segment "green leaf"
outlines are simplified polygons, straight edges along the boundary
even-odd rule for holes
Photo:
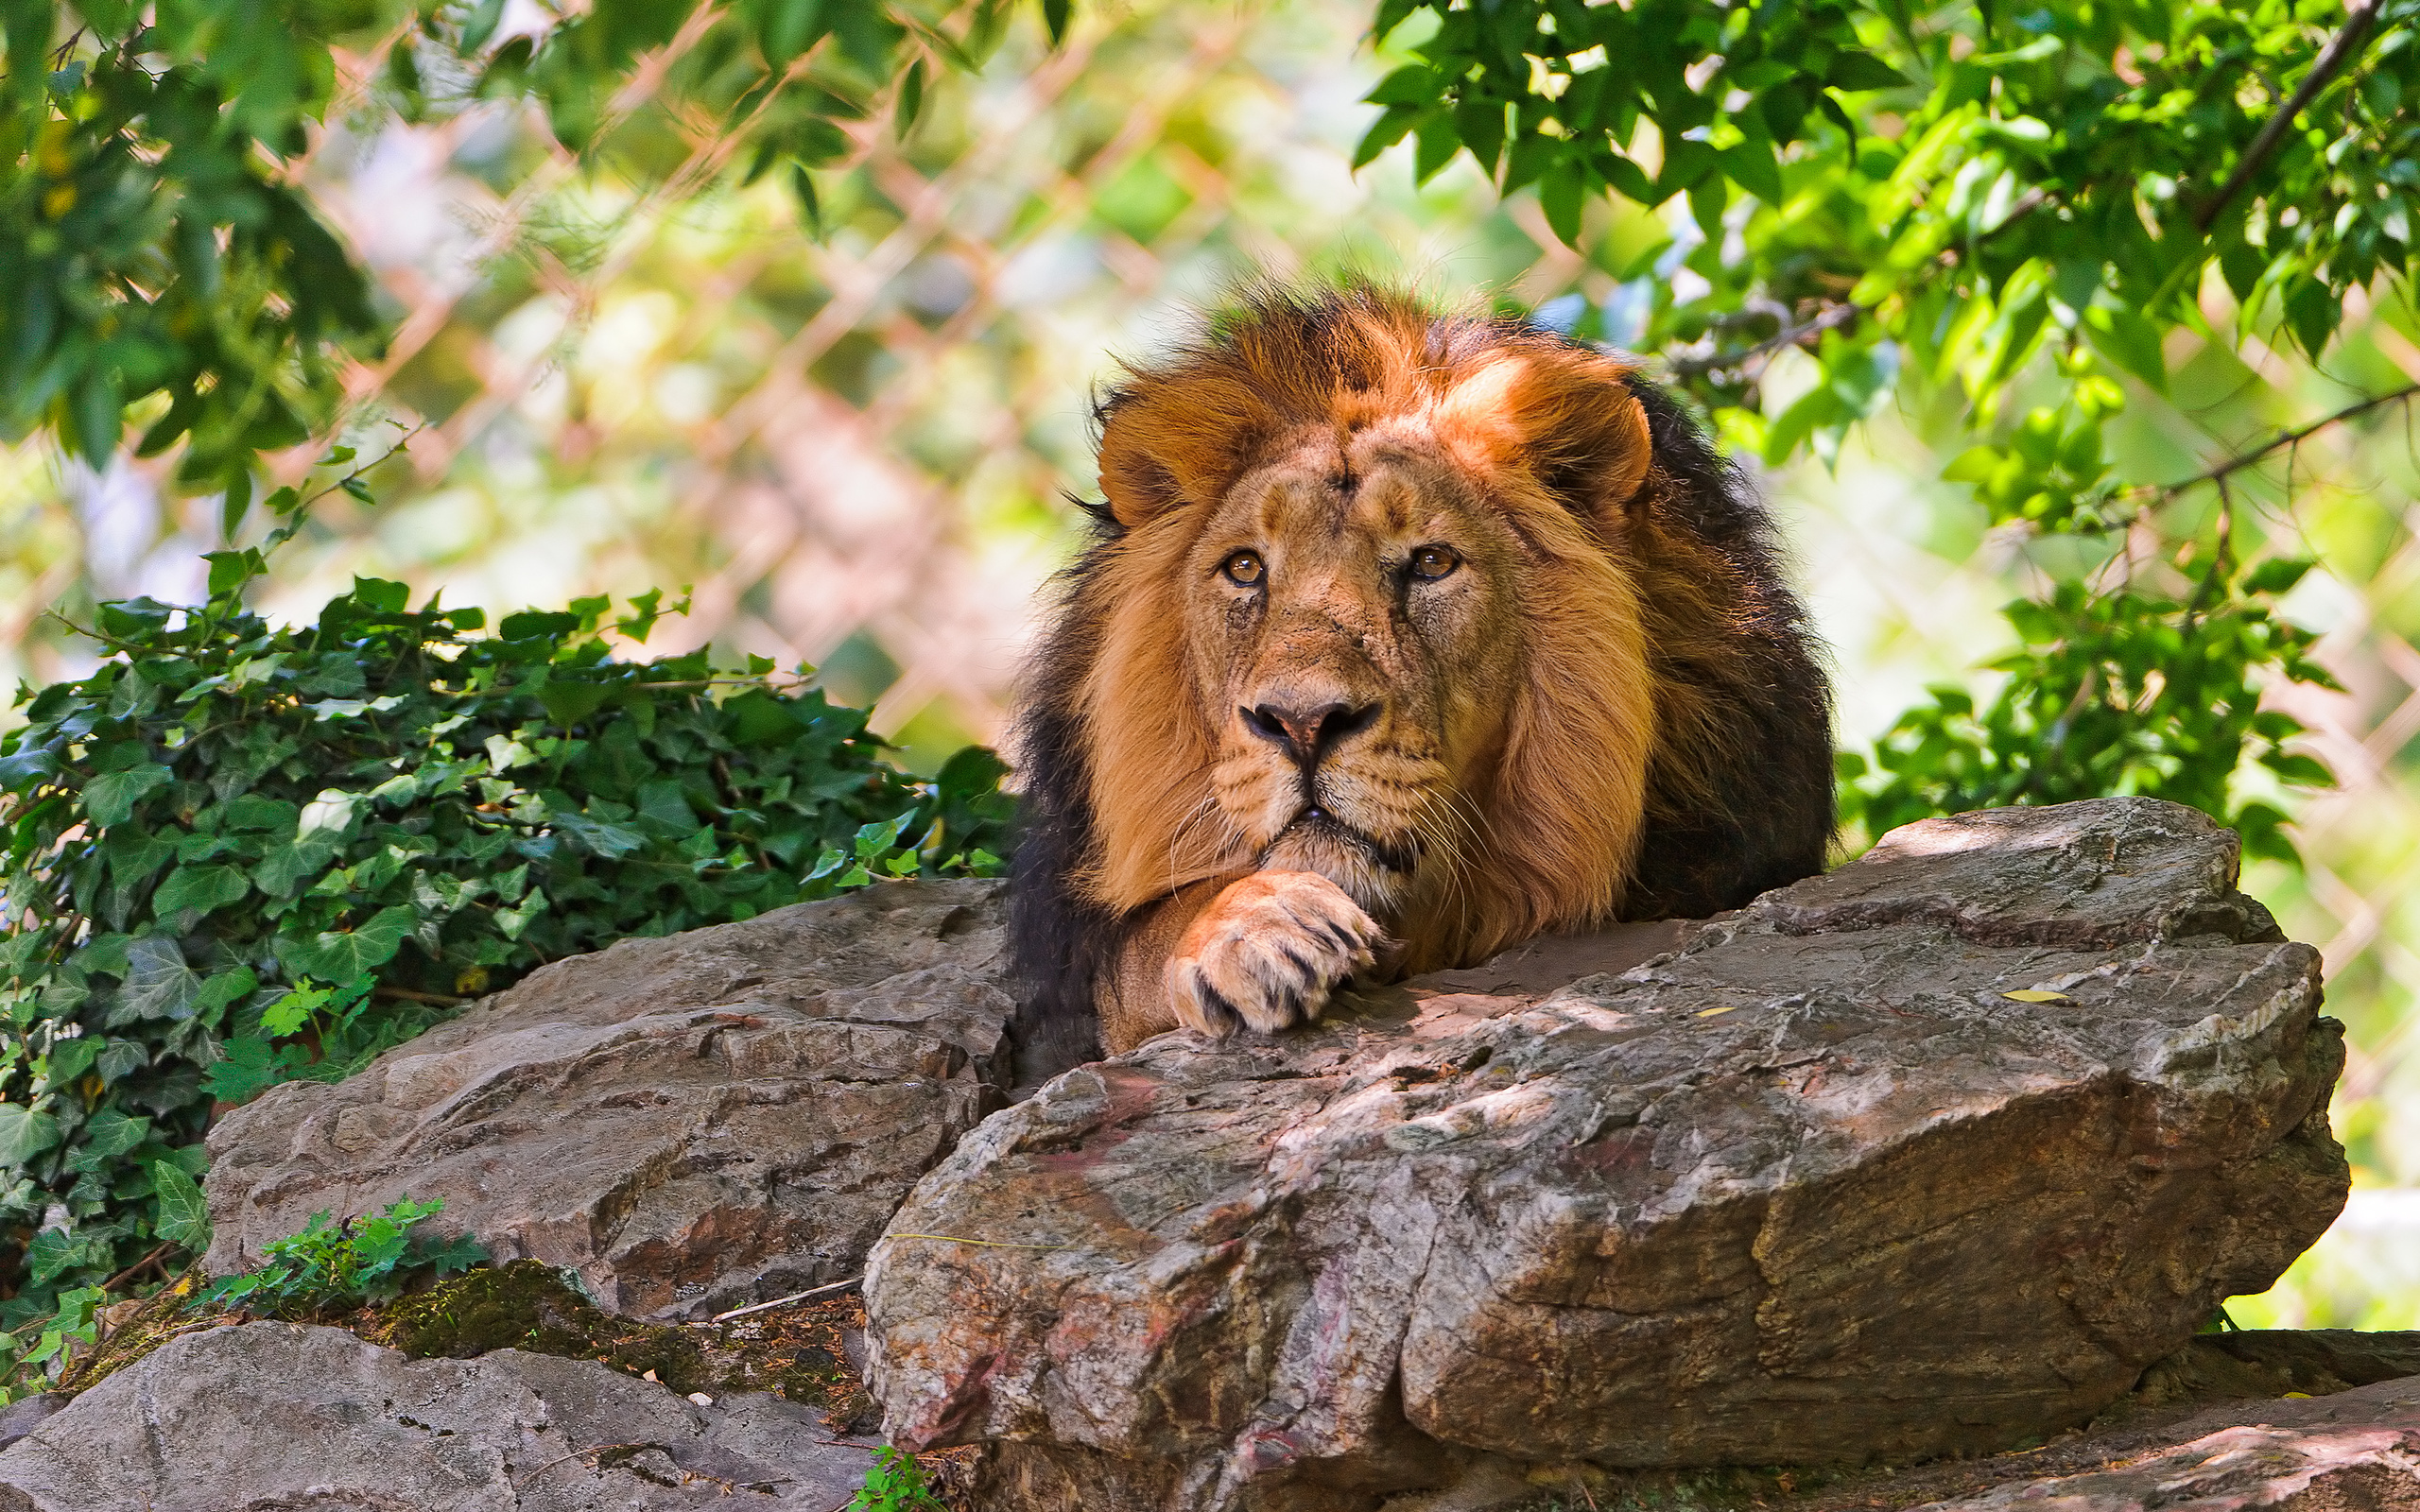
[[[200,1185],[173,1161],[158,1160],[147,1166],[160,1205],[154,1230],[160,1239],[198,1254],[208,1248],[214,1233]]]
[[[2082,324],[2086,336],[2096,350],[2120,369],[2141,380],[2155,391],[2166,392],[2167,379],[2160,329],[2135,312],[2098,304],[2083,312]]]
[[[143,1143],[151,1131],[151,1122],[148,1118],[131,1117],[113,1108],[102,1108],[91,1117],[80,1131],[78,1158],[100,1161],[132,1151]]]
[[[265,1008],[261,1016],[261,1029],[271,1036],[284,1037],[298,1033],[317,1016],[334,995],[333,989],[315,986],[306,979]]]
[[[480,51],[493,36],[502,18],[504,0],[478,0],[463,21],[458,45],[464,55],[473,55]]]
[[[2271,558],[2259,562],[2238,578],[2238,591],[2250,596],[2273,596],[2285,593],[2294,588],[2316,564],[2312,560],[2297,558]]]
[[[1996,448],[1987,445],[1971,447],[1961,453],[1941,473],[1945,481],[1972,483],[1980,482],[1991,477],[2002,460],[2002,454]]]
[[[108,1021],[111,1029],[142,1020],[181,1020],[190,1017],[201,988],[201,977],[187,965],[175,940],[160,935],[147,935],[129,940],[127,947],[128,965]]]
[[[38,1156],[57,1145],[60,1136],[59,1122],[52,1114],[14,1102],[0,1103],[0,1167],[20,1168]]]
[[[311,976],[324,980],[352,981],[391,959],[417,921],[415,913],[407,904],[386,907],[355,930],[317,933],[306,939],[281,941],[279,956],[294,976]]]
[[[614,692],[614,688],[598,683],[551,680],[538,692],[540,699],[556,724],[567,727],[586,719],[603,706]]]
[[[173,777],[167,766],[146,763],[118,771],[105,773],[86,782],[82,796],[86,813],[93,824],[104,828],[125,822],[131,816],[135,805],[144,798],[168,783]]]
[[[1858,91],[1903,87],[1910,82],[1906,77],[1869,53],[1852,49],[1843,49],[1835,54],[1824,82],[1832,87],[1851,91]]]
[[[415,1233],[408,1261],[413,1267],[429,1266],[439,1278],[493,1263],[493,1257],[487,1248],[470,1234],[460,1234],[440,1241]]]
[[[221,1043],[222,1057],[206,1070],[203,1082],[213,1099],[232,1105],[242,1105],[269,1088],[293,1079],[306,1065],[309,1052],[302,1045],[274,1046],[266,1040],[239,1035]]]
[[[1436,100],[1442,92],[1443,80],[1434,69],[1425,64],[1409,64],[1393,70],[1364,99],[1366,103],[1384,105],[1402,105],[1424,106]]]
[[[241,901],[251,888],[241,868],[225,865],[181,867],[170,873],[154,893],[151,906],[160,916],[173,916],[189,911],[198,916]]]
[[[554,813],[549,817],[556,828],[578,842],[588,853],[607,859],[618,859],[644,850],[648,841],[642,831],[622,824],[595,818],[587,815],[569,813]]]
[[[1539,199],[1549,227],[1566,246],[1578,249],[1582,225],[1582,205],[1586,185],[1582,172],[1575,163],[1566,161],[1555,164],[1539,180]]]

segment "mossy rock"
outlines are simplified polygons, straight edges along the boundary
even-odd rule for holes
[[[567,1358],[590,1358],[634,1374],[648,1375],[683,1395],[718,1384],[698,1336],[678,1327],[635,1324],[605,1314],[552,1269],[536,1261],[522,1260],[499,1268],[475,1269],[390,1304],[373,1337],[413,1358],[469,1358],[505,1348]]]
[[[560,1272],[525,1259],[498,1268],[474,1270],[356,1317],[351,1325],[361,1336],[416,1358],[469,1358],[505,1347],[567,1358],[591,1359],[634,1375],[648,1376],[678,1392],[769,1391],[788,1400],[823,1407],[836,1429],[862,1423],[873,1405],[846,1361],[840,1335],[863,1323],[861,1310],[853,1297],[710,1325],[647,1324],[604,1313]]]

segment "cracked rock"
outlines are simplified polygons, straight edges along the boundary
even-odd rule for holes
[[[866,1250],[914,1180],[1004,1098],[1014,1002],[1002,986],[1002,884],[966,881],[886,885],[676,936],[632,940],[547,967],[336,1084],[290,1083],[225,1116],[210,1133],[207,1193],[216,1235],[204,1263],[214,1276],[254,1268],[267,1242],[302,1230],[315,1212],[361,1213],[408,1195],[446,1201],[431,1228],[475,1234],[500,1262],[527,1257],[576,1271],[608,1310],[656,1319],[693,1317],[857,1275]]]
[[[0,1512],[112,1512],[153,1507],[190,1512],[276,1508],[406,1512],[436,1507],[526,1512],[654,1512],[713,1507],[719,1512],[825,1512],[849,1500],[873,1462],[871,1444],[835,1437],[808,1409],[762,1394],[733,1395],[706,1407],[596,1364],[502,1349],[473,1360],[411,1360],[338,1329],[261,1322],[184,1335],[85,1392],[0,1454]]]
[[[1582,1467],[1643,1468],[1888,1460],[1992,1451],[2085,1422],[2187,1340],[2225,1297],[2263,1290],[2341,1210],[2348,1171],[2325,1120],[2342,1029],[2320,1015],[2319,958],[2235,889],[2237,838],[2194,811],[2149,799],[2112,799],[1931,820],[1896,831],[1859,861],[1678,934],[1677,949],[1637,965],[1637,929],[1555,948],[1560,986],[1484,971],[1370,995],[1305,1031],[1214,1042],[1179,1033],[1062,1077],[986,1123],[918,1185],[870,1264],[873,1383],[892,1441],[913,1447],[989,1441],[990,1507],[1101,1512],[1370,1512],[1394,1493],[1452,1492],[1451,1505],[1486,1506]]]

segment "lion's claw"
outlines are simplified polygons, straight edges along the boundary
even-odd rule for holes
[[[1359,971],[1371,970],[1386,938],[1378,924],[1336,884],[1314,872],[1263,870],[1228,885],[1188,927],[1166,967],[1168,1004],[1183,1026],[1221,1036],[1241,1026],[1269,1033],[1319,1015],[1335,990]]]

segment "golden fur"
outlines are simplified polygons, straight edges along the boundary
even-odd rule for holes
[[[1107,535],[1077,572],[1027,734],[1064,790],[1039,806],[1084,819],[1082,853],[1058,856],[1070,906],[1115,926],[1119,948],[1091,972],[1113,1049],[1173,1025],[1271,1027],[1317,1011],[1331,988],[1379,952],[1397,973],[1473,963],[1534,934],[1609,919],[1631,904],[1649,827],[1720,801],[1754,725],[1736,713],[1774,672],[1755,655],[1757,615],[1796,621],[1754,540],[1727,552],[1676,499],[1686,480],[1661,467],[1641,387],[1621,361],[1524,325],[1436,317],[1410,299],[1361,286],[1311,301],[1267,295],[1170,364],[1136,369],[1105,406],[1099,462]]]

